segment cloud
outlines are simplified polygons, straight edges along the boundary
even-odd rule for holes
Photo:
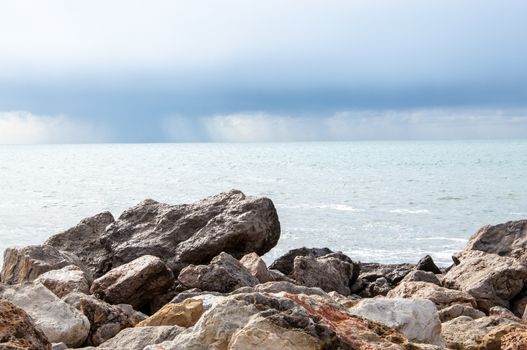
[[[98,127],[90,123],[72,119],[64,115],[50,116],[36,115],[26,111],[11,111],[7,112],[0,112],[0,144],[30,144],[53,143],[87,143],[104,142],[109,136],[107,128]]]
[[[492,110],[480,109],[412,109],[408,110],[380,110],[342,111],[328,115],[308,116],[281,115],[262,112],[250,112],[216,115],[199,118],[186,118],[181,116],[164,119],[163,128],[168,141],[181,142],[190,141],[219,142],[267,142],[302,141],[326,141],[424,139],[479,139],[502,138],[524,138],[527,133],[527,110],[521,109]]]

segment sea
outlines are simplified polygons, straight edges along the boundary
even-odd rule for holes
[[[272,199],[280,217],[282,232],[279,244],[264,257],[267,263],[294,247],[326,247],[345,253],[356,261],[389,263],[414,262],[429,253],[439,265],[451,265],[451,254],[462,249],[471,235],[484,225],[527,218],[527,140],[488,140],[482,141],[414,141],[286,143],[228,143],[35,145],[0,146],[0,253],[10,246],[21,246],[42,243],[47,237],[73,226],[83,218],[109,209],[116,218],[127,208],[147,198],[172,204],[189,203],[229,189],[239,189],[249,195],[266,196]]]

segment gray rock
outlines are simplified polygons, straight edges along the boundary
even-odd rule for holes
[[[513,312],[501,306],[494,306],[489,309],[489,316],[493,316],[497,317],[508,318],[514,321],[520,322],[521,320],[520,318],[516,316]]]
[[[462,304],[454,304],[443,309],[439,310],[439,315],[441,322],[446,322],[461,316],[469,317],[475,319],[481,318],[487,315],[481,311],[469,306]]]
[[[293,271],[294,261],[297,256],[305,256],[320,257],[334,252],[328,248],[309,248],[303,247],[299,248],[290,250],[285,254],[274,261],[269,267],[271,269],[277,270],[281,272],[286,275],[290,275]]]
[[[361,272],[359,276],[361,278],[366,282],[371,282],[375,281],[379,278],[384,277],[390,284],[395,285],[399,283],[407,274],[415,268],[415,266],[411,264],[389,264],[367,263],[361,263]]]
[[[113,269],[103,276],[95,280],[92,285],[90,291],[98,298],[112,304],[119,304],[126,303],[131,305],[138,310],[144,310],[148,313],[156,312],[151,303],[156,297],[164,295],[175,287],[175,281],[172,271],[158,258],[154,256],[146,255]],[[173,294],[167,297],[167,302],[175,295]]]
[[[431,272],[429,272],[422,270],[413,270],[406,275],[401,282],[419,281],[431,283],[435,284],[439,286],[441,285],[441,283],[435,274]]]
[[[419,261],[416,265],[415,269],[423,271],[430,272],[434,274],[441,274],[442,272],[437,266],[430,255],[426,255],[426,256],[419,260]]]
[[[384,277],[379,277],[372,282],[368,282],[364,283],[363,290],[358,294],[362,297],[367,298],[372,298],[378,296],[386,296],[393,288],[390,282]]]
[[[97,350],[142,350],[147,346],[156,344],[175,339],[177,335],[181,333],[186,328],[175,326],[144,326],[146,327],[129,328],[122,330],[114,337],[97,347]]]
[[[90,285],[89,278],[84,271],[74,265],[70,265],[57,270],[52,270],[42,274],[35,280],[45,286],[60,298],[72,292],[80,292],[85,294],[89,294]]]
[[[67,350],[68,348],[65,343],[59,342],[61,343],[53,343],[52,346],[52,350]]]
[[[239,288],[249,286],[254,286],[259,283],[258,279],[252,276],[246,268],[237,260],[228,254],[223,252],[211,261],[209,265],[192,265],[188,266],[181,271],[178,277],[179,282],[188,288],[197,288],[206,291],[214,291],[222,293],[226,293],[231,292]]]

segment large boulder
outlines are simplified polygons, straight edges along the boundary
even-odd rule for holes
[[[444,277],[443,284],[447,287],[462,290],[472,295],[476,300],[479,308],[486,312],[493,306],[497,305],[507,307],[509,307],[509,301],[521,292],[527,280],[527,266],[520,263],[515,258],[504,257],[479,251],[468,251],[459,256],[459,264],[451,268]]]
[[[49,289],[56,295],[61,298],[72,292],[77,292],[89,294],[90,284],[89,278],[86,273],[76,266],[72,265],[69,265],[58,270],[51,270],[40,275],[35,281],[41,283]]]
[[[403,282],[389,292],[387,296],[391,298],[420,298],[427,299],[433,302],[437,307],[440,310],[455,304],[460,304],[475,307],[476,303],[475,299],[469,294],[462,291],[449,289],[435,285],[437,284],[422,282]]]
[[[0,299],[5,299],[21,308],[32,317],[36,324],[44,333],[50,342],[62,342],[71,347],[76,347],[82,344],[87,337],[90,328],[90,324],[87,318],[77,310],[60,299],[40,283],[25,282],[21,284],[10,286],[0,284]]]
[[[231,292],[239,288],[247,286],[253,286],[259,283],[258,279],[252,276],[246,268],[237,260],[228,254],[222,252],[211,261],[209,265],[192,265],[188,266],[181,271],[178,277],[179,282],[187,288],[197,288],[206,291],[214,291],[222,293],[226,293]]]
[[[470,238],[464,250],[465,251],[475,250],[514,258],[527,265],[527,220],[521,220],[517,221],[512,221],[492,226],[488,225],[482,227]]]
[[[162,342],[172,340],[185,329],[177,326],[149,326],[147,327],[141,327],[122,329],[117,335],[93,349],[96,350],[143,350],[146,346],[162,343]]]
[[[365,299],[360,302],[349,310],[351,314],[361,316],[371,320],[379,322],[391,328],[396,329],[402,333],[411,341],[431,344],[441,346],[445,344],[441,336],[441,324],[435,304],[428,300],[424,299],[405,299],[375,298],[373,299]]]
[[[327,292],[334,291],[347,296],[351,293],[350,288],[353,284],[358,276],[356,264],[348,257],[341,253],[332,253],[321,257],[315,257],[311,255],[305,256],[297,256],[294,260],[293,270],[290,276],[300,284],[309,287],[319,287]]]
[[[153,315],[136,325],[136,327],[153,326],[170,326],[191,327],[196,323],[204,312],[203,301],[199,299],[187,299],[182,302],[174,304],[170,303],[164,306]]]
[[[45,335],[36,325],[29,315],[21,308],[6,300],[0,299],[0,349],[18,349],[51,350],[51,344]]]
[[[490,350],[494,349],[507,350],[520,350],[527,349],[527,326],[519,324],[506,324],[494,328],[482,338],[479,345],[480,349]]]
[[[146,255],[113,269],[103,276],[95,280],[92,285],[90,291],[98,298],[112,304],[119,304],[126,303],[131,305],[136,309],[152,312],[151,302],[157,297],[165,294],[173,289],[175,284],[175,280],[172,271],[158,258],[154,256]],[[172,293],[169,300],[173,297]]]
[[[453,349],[472,349],[477,350],[482,349],[500,349],[500,347],[492,348],[480,347],[485,336],[501,326],[513,324],[516,323],[506,318],[492,317],[486,317],[475,319],[465,316],[461,316],[442,324],[442,335],[447,343],[448,348]]]
[[[291,275],[293,271],[294,261],[297,256],[305,256],[320,257],[334,252],[328,248],[311,248],[303,247],[290,250],[286,253],[275,260],[269,267],[271,269],[277,270],[281,272],[286,275]]]
[[[63,232],[57,234],[49,238],[45,243],[60,250],[69,252],[79,257],[91,272],[93,276],[98,277],[111,268],[106,265],[109,252],[99,239],[105,231],[108,225],[116,221],[110,212],[103,212],[81,220],[79,224]]]
[[[49,245],[34,245],[21,248],[9,248],[4,251],[4,261],[2,269],[0,273],[0,280],[4,283],[11,284],[15,284],[27,281],[33,281],[40,275],[46,272],[62,268],[69,265],[75,265],[84,269],[83,263],[77,257],[70,253],[61,251]]]

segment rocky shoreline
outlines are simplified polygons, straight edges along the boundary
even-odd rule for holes
[[[109,211],[84,219],[76,226],[51,237],[41,245],[6,249],[0,277],[0,349],[94,349],[153,350],[200,349],[229,350],[252,349],[488,349],[527,350],[527,220],[483,227],[471,237],[464,250],[453,256],[453,265],[446,269],[439,269],[428,255],[415,264],[389,264],[361,263],[336,250],[304,247],[289,251],[268,266],[261,257],[276,245],[280,237],[280,221],[271,199],[246,196],[241,191],[233,190],[186,205],[170,205],[147,200],[125,211],[116,221]]]

